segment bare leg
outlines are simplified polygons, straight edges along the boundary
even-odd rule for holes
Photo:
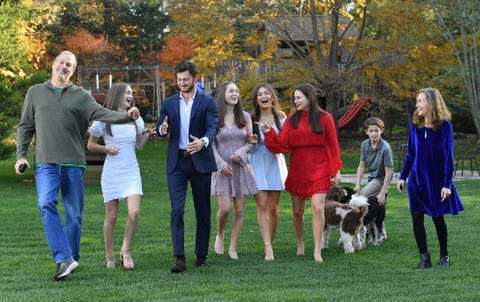
[[[324,261],[321,256],[321,245],[325,221],[324,215],[325,193],[321,193],[319,194],[314,194],[311,199],[312,217],[312,223],[314,242],[315,245],[314,250],[314,257],[315,261],[320,263]]]
[[[236,251],[237,245],[244,219],[245,197],[243,196],[241,197],[234,197],[234,215],[232,223],[232,227],[230,240],[229,253],[230,258],[235,260],[239,258]]]
[[[278,223],[279,211],[279,207],[281,195],[281,191],[270,191],[269,190],[267,199],[268,213],[268,217],[270,229],[270,234],[271,242],[273,243]]]
[[[291,196],[292,208],[292,219],[295,233],[296,237],[297,247],[297,255],[304,255],[304,251],[305,249],[303,236],[304,234],[304,222],[305,200],[300,199],[298,196]]]
[[[127,222],[125,226],[125,230],[122,248],[121,248],[120,252],[124,267],[129,270],[134,269],[134,263],[129,251],[134,236],[137,228],[138,227],[140,211],[141,195],[136,194],[127,197],[128,213],[128,217]]]
[[[269,261],[274,259],[273,255],[273,251],[271,243],[271,220],[269,220],[268,198],[269,192],[265,191],[258,191],[254,196],[256,201],[257,209],[257,219],[259,226],[260,231],[265,247],[265,260]]]
[[[225,196],[217,195],[218,204],[219,206],[216,217],[217,219],[217,231],[215,243],[214,248],[216,253],[220,255],[224,253],[224,244],[225,230],[227,221],[231,206],[230,196]]]
[[[114,232],[115,224],[117,219],[118,209],[118,200],[111,200],[105,204],[105,218],[103,228],[105,249],[106,253],[106,267],[111,269],[115,268],[115,259],[113,250]]]

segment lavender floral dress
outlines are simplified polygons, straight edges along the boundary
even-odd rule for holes
[[[220,195],[238,197],[257,193],[257,187],[251,166],[247,156],[248,152],[253,146],[247,142],[247,134],[252,133],[252,124],[250,115],[246,112],[243,112],[244,118],[247,122],[247,127],[240,128],[236,125],[230,126],[225,126],[219,129],[213,144],[214,153],[218,169],[217,172],[212,173],[211,192],[212,196]],[[226,165],[230,165],[233,172],[233,176],[226,176],[221,171]],[[235,152],[241,159],[239,162],[232,162],[230,159]]]

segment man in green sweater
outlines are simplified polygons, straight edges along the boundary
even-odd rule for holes
[[[69,81],[75,70],[77,63],[75,55],[69,51],[63,51],[56,57],[52,66],[52,75],[51,80],[35,85],[27,90],[17,134],[17,161],[15,165],[16,174],[22,175],[25,167],[31,167],[26,158],[30,142],[35,134],[35,174],[39,208],[43,225],[53,258],[57,265],[54,280],[62,280],[76,269],[80,255],[80,243],[82,227],[82,215],[84,204],[84,193],[83,178],[86,165],[86,159],[84,143],[84,136],[88,128],[90,121],[96,120],[112,123],[125,123],[138,118],[139,112],[137,108],[133,107],[126,114],[108,110],[97,103],[90,93]],[[63,224],[57,206],[58,202],[57,197],[60,190],[65,216],[65,224]]]

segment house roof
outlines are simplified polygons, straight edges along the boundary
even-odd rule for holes
[[[273,33],[280,40],[307,41],[313,41],[313,28],[311,16],[294,16],[286,18],[278,19],[265,23],[265,30]],[[329,16],[317,16],[317,30],[320,40],[328,40],[331,36],[331,20]],[[340,15],[339,22],[339,34],[341,36],[351,21],[346,17]],[[351,38],[358,36],[358,28],[352,24],[347,30],[344,37]]]

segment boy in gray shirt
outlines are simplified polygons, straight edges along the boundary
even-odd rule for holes
[[[365,132],[369,138],[361,143],[360,163],[357,169],[355,192],[366,197],[377,197],[379,205],[385,207],[386,197],[393,173],[393,158],[391,146],[382,137],[384,129],[384,122],[380,119],[376,117],[371,117],[364,122]],[[360,191],[360,186],[362,177],[365,167],[368,167],[368,183]],[[382,234],[386,239],[386,232],[384,224],[382,227]]]

